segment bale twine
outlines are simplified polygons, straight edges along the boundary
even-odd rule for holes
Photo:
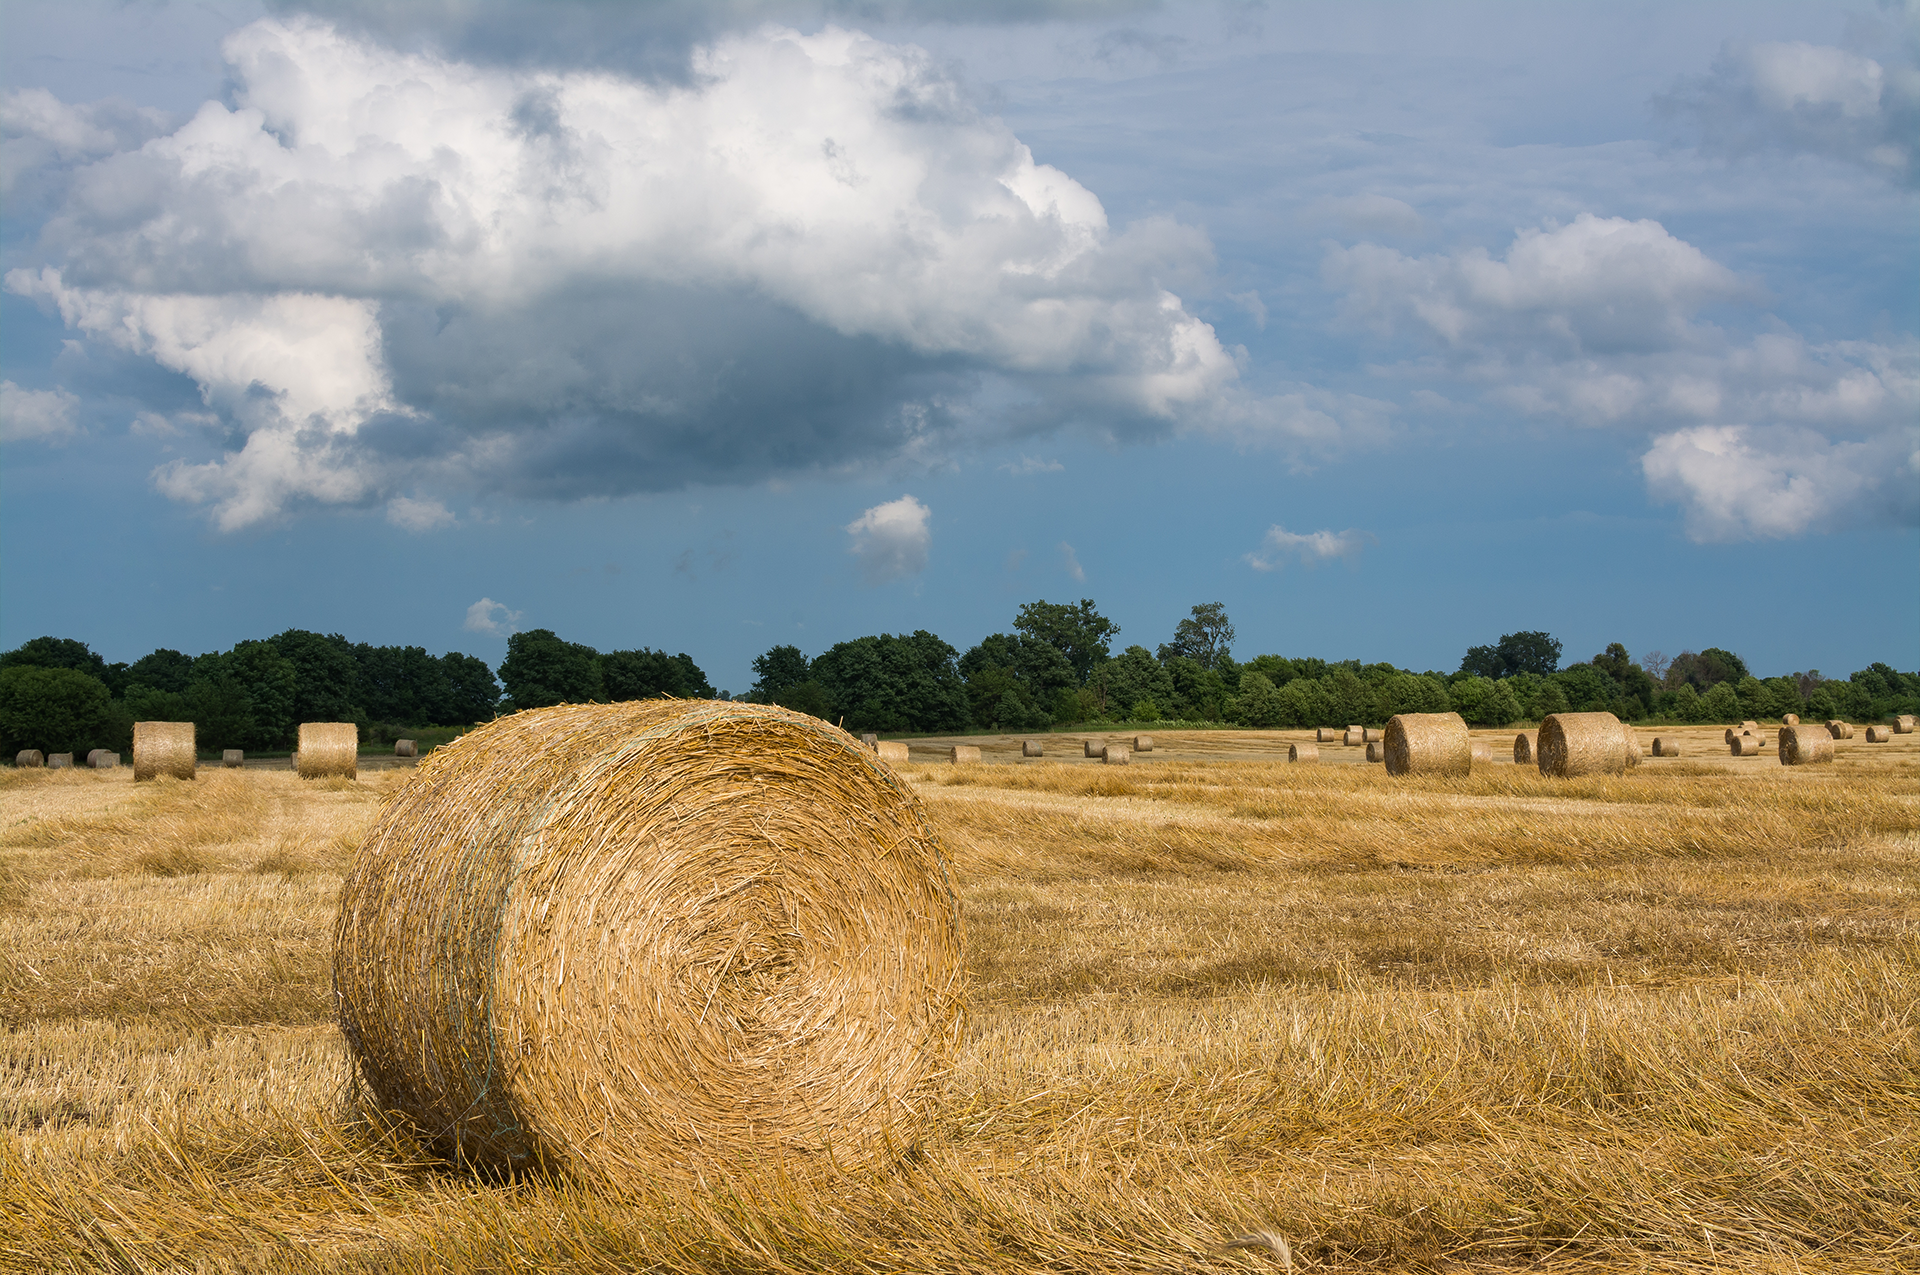
[[[909,745],[903,741],[882,741],[875,744],[875,752],[880,759],[890,763],[903,764],[909,761]]]
[[[416,758],[418,754],[417,743],[414,739],[396,739],[394,746],[394,757],[399,758]]]
[[[334,995],[345,1038],[375,1101],[410,1118],[439,1153],[463,1164],[504,1168],[541,1164],[593,1181],[633,1184],[733,1170],[787,1171],[805,1160],[844,1167],[883,1163],[911,1150],[932,1119],[932,1095],[958,1041],[964,984],[961,919],[933,828],[907,782],[831,724],[769,704],[657,699],[534,709],[489,723],[432,752],[377,816],[344,882],[334,944]]]
[[[1134,737],[1132,752],[1152,752],[1154,748],[1154,741],[1151,735],[1139,735]]]
[[[197,761],[195,724],[190,722],[153,722],[136,722],[133,730],[134,780],[140,782],[164,776],[186,779],[195,779]]]
[[[1914,715],[1899,715],[1894,718],[1893,729],[1896,734],[1902,734],[1913,733],[1915,729],[1916,719]]]
[[[1785,726],[1780,733],[1779,748],[1779,759],[1782,765],[1798,765],[1831,763],[1835,758],[1834,737],[1822,724],[1799,725]]]
[[[1678,740],[1661,737],[1656,737],[1653,741],[1651,746],[1652,756],[1664,758],[1676,757],[1680,755],[1680,746]]]
[[[1531,765],[1534,761],[1534,744],[1533,737],[1524,731],[1516,735],[1513,747],[1513,762],[1518,765]]]
[[[1469,775],[1473,759],[1472,746],[1464,720],[1458,713],[1407,713],[1391,717],[1382,733],[1385,739],[1368,745],[1367,761],[1384,761],[1389,775],[1435,775],[1461,777]]]
[[[222,765],[227,768],[239,768],[243,766],[245,757],[244,750],[234,749],[225,749],[222,754]]]
[[[69,753],[54,753],[46,755],[46,765],[48,769],[73,768],[73,755]]]
[[[1024,740],[1022,744],[1022,757],[1043,757],[1043,746],[1040,740]]]
[[[1793,713],[1789,713],[1784,715],[1782,719],[1783,725],[1792,725],[1796,726],[1800,724],[1800,719],[1798,715]]]
[[[1319,759],[1319,752],[1317,743],[1296,743],[1289,746],[1288,759],[1289,763],[1317,763]]]
[[[1125,765],[1130,764],[1131,751],[1125,744],[1109,744],[1102,749],[1102,762],[1107,765]]]
[[[1340,732],[1334,728],[1326,727],[1316,728],[1315,737],[1315,744],[1340,742]]]
[[[41,750],[35,749],[25,749],[17,752],[14,764],[20,768],[42,768],[45,764],[45,758]]]
[[[1833,739],[1851,739],[1855,733],[1852,725],[1842,720],[1832,719],[1825,724]]]
[[[1735,737],[1729,746],[1730,755],[1736,757],[1743,757],[1757,755],[1760,745],[1758,740],[1753,735],[1743,734]]]
[[[1085,758],[1098,758],[1103,755],[1105,744],[1092,740],[1083,740],[1084,754]]]
[[[1870,725],[1866,728],[1865,735],[1866,741],[1872,743],[1891,741],[1893,733],[1890,727],[1879,725]]]
[[[336,776],[352,779],[357,777],[358,730],[354,723],[330,723],[310,722],[299,725],[296,769],[299,777],[304,779]]]
[[[971,764],[979,763],[981,759],[981,751],[978,746],[964,745],[956,745],[949,748],[949,763],[954,765]]]
[[[1542,775],[1559,778],[1624,773],[1627,763],[1622,741],[1622,724],[1616,716],[1607,712],[1550,714],[1541,724],[1536,745],[1536,765]]]
[[[1349,727],[1342,735],[1343,746],[1356,747],[1364,744],[1364,731],[1357,727]]]
[[[89,752],[87,762],[89,767],[95,769],[115,769],[121,764],[120,754],[102,749],[97,749]]]

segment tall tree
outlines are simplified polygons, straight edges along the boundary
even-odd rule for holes
[[[108,667],[104,658],[94,652],[84,643],[71,639],[43,636],[29,640],[17,648],[0,654],[0,668],[23,666],[72,669],[105,682]]]
[[[305,630],[289,629],[267,640],[293,665],[295,674],[294,723],[356,721],[360,716],[357,682],[358,670],[351,643],[340,634],[325,635]]]
[[[1495,646],[1478,646],[1469,648],[1460,667],[1460,673],[1492,679],[1498,679],[1524,673],[1546,676],[1557,671],[1563,644],[1544,631],[1523,631],[1503,635]]]
[[[157,691],[179,694],[184,693],[192,679],[193,658],[175,650],[161,647],[132,663],[127,670],[128,685],[142,685]]]
[[[550,630],[538,629],[515,633],[508,639],[508,653],[499,670],[500,679],[516,709],[605,700],[596,649],[560,639]]]
[[[759,702],[780,703],[779,697],[788,690],[810,680],[811,676],[811,663],[798,647],[790,645],[776,645],[752,661],[752,668],[757,678],[751,689],[751,693]]]
[[[1157,656],[1163,662],[1179,656],[1191,659],[1206,669],[1216,669],[1222,659],[1229,658],[1235,634],[1222,602],[1214,602],[1192,606],[1190,616],[1177,624],[1173,642],[1158,647]]]
[[[464,725],[491,720],[495,716],[501,692],[492,671],[483,660],[460,652],[449,652],[441,658],[442,667],[449,684],[448,716],[443,725]]]
[[[932,633],[918,630],[910,635],[879,634],[836,644],[813,661],[812,675],[826,694],[834,716],[844,715],[848,729],[899,732],[933,732],[965,729],[969,716],[968,695],[957,668],[957,651]]]
[[[1037,601],[1020,606],[1013,627],[1024,635],[1050,644],[1060,651],[1074,671],[1078,683],[1085,685],[1095,667],[1109,656],[1111,639],[1120,632],[1120,626],[1100,615],[1092,599],[1082,599],[1077,606]]]
[[[599,658],[602,685],[609,701],[635,700],[663,696],[685,699],[710,699],[715,694],[704,672],[684,653],[674,656],[647,647],[635,650],[607,652]]]

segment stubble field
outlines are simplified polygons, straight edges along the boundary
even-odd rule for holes
[[[1773,756],[1730,760],[1713,729],[1680,729],[1685,755],[1609,779],[1551,781],[1502,760],[1463,780],[1394,780],[1335,745],[1315,768],[1284,763],[1290,732],[1173,735],[1123,769],[1078,759],[1078,736],[1048,736],[1048,759],[1018,763],[1017,740],[985,740],[986,766],[934,765],[940,741],[916,741],[908,770],[945,836],[969,931],[972,1009],[935,1137],[886,1176],[769,1180],[615,1198],[559,1180],[480,1181],[441,1168],[358,1104],[330,1012],[328,954],[337,887],[378,801],[411,772],[363,771],[360,781],[301,782],[285,769],[202,770],[198,781],[132,785],[129,771],[0,771],[0,1266],[14,1270],[827,1271],[1572,1270],[1880,1272],[1920,1267],[1920,737],[1842,741],[1835,766],[1784,769]],[[1503,758],[1513,734],[1485,732]]]

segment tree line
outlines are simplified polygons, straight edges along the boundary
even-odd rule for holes
[[[1561,667],[1562,644],[1544,631],[1515,632],[1468,650],[1455,672],[1414,671],[1389,664],[1261,654],[1241,663],[1231,654],[1236,635],[1222,603],[1195,605],[1164,644],[1113,649],[1121,628],[1083,598],[1076,603],[1031,602],[1019,607],[1007,631],[991,634],[963,653],[928,631],[857,636],[811,657],[793,645],[776,645],[752,661],[756,680],[744,699],[781,704],[862,731],[898,734],[1023,731],[1125,722],[1282,728],[1381,723],[1396,713],[1456,711],[1475,726],[1498,727],[1562,712],[1603,710],[1641,723],[1704,723],[1800,716],[1864,721],[1920,711],[1920,676],[1876,663],[1842,681],[1814,670],[1761,680],[1738,655],[1720,648],[1635,658],[1618,642],[1584,662]],[[297,629],[196,657],[163,648],[129,664],[109,664],[80,641],[43,636],[0,655],[0,750],[82,751],[95,746],[126,752],[136,720],[193,720],[203,748],[287,748],[302,721],[355,721],[365,742],[427,727],[462,727],[507,712],[562,703],[650,698],[727,698],[688,655],[640,648],[602,652],[541,629],[513,634],[497,674],[478,658],[456,652],[434,657],[419,647],[375,646]]]

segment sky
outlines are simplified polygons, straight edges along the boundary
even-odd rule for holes
[[[718,687],[746,691],[759,652],[927,628],[964,651],[1031,601],[1093,599],[1129,643],[1157,646],[1196,603],[1225,603],[1241,659],[1268,652],[1452,671],[1468,646],[1543,628],[1577,661],[1620,641],[1633,653],[1730,648],[1762,675],[1920,661],[1920,5],[931,2],[690,4],[9,0],[0,31],[0,649],[49,633],[128,661],[160,646],[200,653],[294,627],[501,660],[510,633],[539,627],[602,648],[690,653]]]

